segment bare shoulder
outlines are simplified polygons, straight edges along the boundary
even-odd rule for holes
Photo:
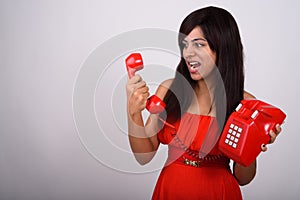
[[[163,99],[171,85],[174,79],[168,79],[166,80],[161,83],[156,91],[156,95],[160,98]]]
[[[254,95],[246,91],[244,91],[244,99],[256,99]]]

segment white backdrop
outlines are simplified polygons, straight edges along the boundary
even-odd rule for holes
[[[120,1],[46,0],[41,1],[1,0],[0,5],[0,118],[0,199],[44,200],[115,199],[150,199],[159,172],[158,170],[135,174],[122,171],[124,164],[122,158],[111,167],[98,160],[100,155],[110,155],[117,162],[119,158],[108,148],[102,148],[102,153],[97,156],[86,146],[76,128],[72,104],[74,87],[83,64],[97,47],[113,37],[128,31],[147,28],[156,28],[177,31],[183,18],[192,11],[203,6],[214,5],[225,8],[230,11],[238,22],[245,50],[246,89],[257,97],[282,108],[288,115],[282,133],[274,144],[269,146],[269,150],[259,156],[257,176],[249,185],[242,187],[244,199],[296,199],[300,195],[299,172],[300,163],[299,152],[298,114],[299,78],[298,61],[300,49],[300,29],[298,24],[300,3],[296,0],[278,1],[261,1],[257,0],[247,1],[230,0],[218,1],[157,1]],[[167,53],[163,53],[156,59],[169,65],[175,65],[177,60]],[[115,87],[115,92],[121,92],[126,75],[122,62],[117,70],[121,73],[121,80]],[[116,84],[108,73],[107,82],[99,83],[96,101],[106,97],[105,91],[101,91],[101,84]],[[119,117],[115,123],[105,125],[113,129],[118,123],[120,129],[124,129],[124,121]],[[122,108],[125,98],[112,103],[112,109],[116,109],[119,101]],[[121,135],[122,141],[119,145],[127,145],[126,135]],[[125,110],[117,110],[121,117]],[[104,140],[99,146],[106,145]],[[100,71],[106,66],[99,66]],[[97,113],[102,116],[108,113]],[[94,107],[99,109],[99,103]]]

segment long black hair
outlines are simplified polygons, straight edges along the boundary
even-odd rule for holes
[[[194,91],[188,88],[192,88],[194,89],[197,82],[192,79],[188,70],[188,68],[182,54],[184,47],[182,41],[195,27],[200,26],[205,37],[212,51],[216,52],[216,65],[224,85],[225,91],[215,95],[216,97],[215,102],[217,113],[217,118],[225,115],[225,121],[243,98],[244,88],[244,73],[243,48],[237,24],[232,15],[227,11],[221,8],[213,7],[206,7],[194,11],[185,18],[182,23],[179,31],[178,42],[181,52],[181,59],[177,67],[174,80],[164,98],[164,102],[166,103],[167,121],[173,122],[179,119],[185,113],[192,101]],[[219,124],[221,128],[225,124]],[[225,111],[220,113],[221,109]],[[185,84],[186,81],[190,84]],[[222,100],[223,97],[226,101]],[[219,89],[218,91],[223,91]]]

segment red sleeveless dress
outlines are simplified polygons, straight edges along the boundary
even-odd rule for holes
[[[217,121],[214,117],[197,115],[189,113],[185,113],[180,120],[171,125],[166,125],[158,134],[159,141],[164,144],[168,144],[168,158],[165,165],[160,174],[153,193],[152,200],[183,200],[187,199],[192,200],[238,200],[242,199],[241,190],[236,180],[233,176],[229,167],[229,159],[220,152],[217,147],[218,132]],[[207,152],[209,154],[204,157],[199,158],[199,151],[201,147],[203,156]],[[202,145],[204,140],[209,143],[205,146]]]

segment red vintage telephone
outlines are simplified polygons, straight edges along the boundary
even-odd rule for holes
[[[255,159],[261,151],[261,145],[269,143],[270,137],[268,134],[270,130],[275,131],[276,124],[282,124],[285,118],[286,118],[286,114],[279,109],[271,105],[256,99],[252,99],[248,100],[242,100],[241,103],[237,106],[236,111],[232,113],[227,121],[222,133],[219,143],[219,149],[227,156],[232,159],[236,162],[241,164],[245,166],[249,166]]]
[[[143,69],[143,62],[142,57],[140,53],[132,53],[127,57],[125,61],[126,63],[126,67],[128,74],[129,78],[131,78],[133,77],[136,71]],[[153,95],[147,99],[146,108],[150,113],[155,114],[161,113],[164,110],[166,106],[164,102],[158,97],[155,95]]]

